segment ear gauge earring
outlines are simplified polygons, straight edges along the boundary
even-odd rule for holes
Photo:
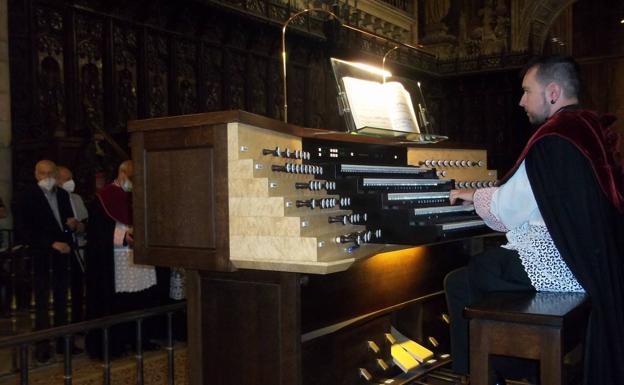
[[[555,100],[551,100],[550,103],[554,105],[555,104]]]

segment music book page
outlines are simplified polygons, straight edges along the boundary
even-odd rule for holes
[[[360,130],[366,128],[400,131],[410,133],[419,133],[418,125],[409,92],[398,82],[392,82],[382,83],[350,77],[342,77],[343,83],[356,129]]]

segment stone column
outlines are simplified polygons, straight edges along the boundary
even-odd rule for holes
[[[8,15],[7,4],[8,0],[0,0],[0,196],[9,209],[11,204],[12,180],[11,149],[11,118],[10,95],[9,59],[8,44]],[[4,219],[0,219],[0,228],[10,228],[12,223],[10,209],[9,211],[9,217]]]

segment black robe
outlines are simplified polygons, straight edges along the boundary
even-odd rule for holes
[[[624,216],[613,206],[613,201],[600,186],[590,158],[583,155],[571,141],[555,135],[540,137],[528,151],[526,158],[526,169],[538,206],[554,242],[573,274],[591,297],[592,309],[586,342],[585,369],[584,384],[589,385],[620,385],[624,383]]]
[[[86,254],[86,296],[87,300],[86,307],[86,318],[91,319],[103,317],[116,313],[115,304],[115,289],[113,236],[116,222],[108,216],[99,200],[95,199],[89,210],[89,223],[88,240]],[[87,334],[85,343],[87,351],[91,357],[102,357],[102,333],[98,329]],[[114,333],[111,328],[110,338],[111,344],[109,349],[112,357],[122,355],[126,341],[122,341],[118,333]]]
[[[88,241],[86,263],[87,306],[86,311],[87,317],[91,319],[161,305],[163,285],[154,286],[138,292],[130,293],[115,293],[114,252],[113,238],[116,222],[110,215],[112,213],[125,220],[131,218],[131,214],[124,215],[113,210],[118,208],[108,207],[109,211],[105,210],[101,200],[97,196],[90,209]],[[128,348],[136,344],[136,329],[133,323],[111,326],[109,333],[109,352],[112,357],[117,357],[128,353]],[[149,338],[158,338],[165,334],[161,317],[147,319],[143,325],[144,348]],[[100,330],[93,330],[86,336],[85,343],[87,352],[93,357],[102,358],[102,334]],[[165,282],[160,275],[156,281]],[[161,271],[157,270],[157,274],[162,275]],[[130,208],[126,207],[129,212]]]

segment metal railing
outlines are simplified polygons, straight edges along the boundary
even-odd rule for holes
[[[0,349],[6,348],[19,347],[20,353],[20,385],[28,385],[29,368],[28,357],[29,345],[39,341],[63,338],[64,344],[64,385],[72,385],[72,351],[73,345],[72,340],[74,335],[97,329],[102,329],[103,363],[103,385],[111,385],[111,360],[109,354],[109,328],[122,323],[135,322],[136,326],[136,361],[137,385],[144,385],[144,379],[143,373],[142,324],[144,319],[164,314],[167,316],[167,332],[165,349],[167,353],[167,381],[168,385],[174,385],[174,355],[173,332],[173,314],[185,310],[187,302],[181,302],[173,304],[117,314],[96,319],[11,336],[0,338]]]
[[[6,310],[10,314],[14,314],[17,310],[18,305],[17,286],[17,279],[26,277],[18,277],[18,264],[27,262],[29,258],[23,255],[24,245],[14,245],[14,234],[12,229],[0,229],[0,317]],[[32,272],[28,272],[29,277]]]

